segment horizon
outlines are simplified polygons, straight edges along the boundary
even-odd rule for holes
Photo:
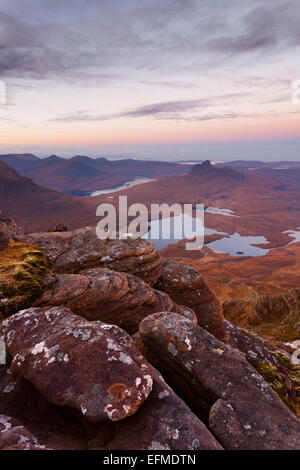
[[[0,79],[6,87],[6,104],[0,104],[0,153],[30,152],[43,157],[53,154],[67,155],[86,154],[90,156],[108,155],[112,158],[129,154],[132,158],[174,161],[197,159],[225,160],[248,159],[272,161],[300,159],[300,103],[292,99],[295,91],[292,86],[300,80],[300,65],[295,61],[300,51],[299,21],[300,11],[296,0],[276,0],[270,5],[264,0],[254,0],[250,6],[235,0],[197,2],[193,0],[167,0],[162,4],[156,0],[116,0],[109,2],[91,0],[43,1],[14,0],[0,7]]]

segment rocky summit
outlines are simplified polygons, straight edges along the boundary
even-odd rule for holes
[[[222,305],[199,271],[192,267],[169,259],[162,259],[153,244],[146,240],[99,240],[93,227],[70,231],[65,228],[46,232],[25,234],[10,219],[2,218],[0,224],[0,335],[6,349],[6,364],[0,364],[0,450],[49,450],[53,449],[102,450],[189,450],[300,449],[300,422],[299,417],[300,368],[291,361],[291,351],[284,345],[275,345],[249,328],[244,328],[224,319]]]

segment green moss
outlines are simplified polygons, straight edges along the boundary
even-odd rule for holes
[[[39,249],[30,244],[18,242],[11,242],[5,250],[0,252],[0,316],[6,317],[21,309],[29,307],[36,298],[41,295],[45,287],[45,275],[49,272],[43,252]]]
[[[256,362],[254,366],[259,373],[266,381],[279,396],[282,401],[290,408],[292,412],[296,414],[296,407],[294,402],[287,388],[283,378],[278,371],[276,367],[270,365],[263,362]]]
[[[288,373],[290,378],[294,385],[296,393],[297,402],[296,409],[296,413],[299,418],[300,418],[300,365],[293,364],[289,358],[283,353],[279,351],[275,351],[277,352],[272,352],[272,353],[280,363],[286,370]]]
[[[277,352],[272,352],[272,353],[286,370],[289,374],[290,377],[294,384],[295,388],[298,393],[298,394],[300,398],[300,365],[293,364],[289,358],[286,355],[279,351],[275,351]]]

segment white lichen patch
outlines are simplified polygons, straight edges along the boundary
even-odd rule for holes
[[[185,338],[185,343],[187,344],[189,352],[192,348],[191,342],[190,338],[186,337]]]
[[[152,376],[148,375],[145,375],[144,378],[146,381],[146,385],[147,389],[150,389],[150,391],[153,385],[153,380]]]
[[[131,410],[130,406],[127,405],[123,405],[123,409],[127,415],[129,414]]]
[[[10,418],[3,415],[0,415],[0,426],[1,424],[4,428],[4,432],[5,431],[9,429],[12,428],[12,425],[10,421]]]
[[[200,443],[198,439],[194,439],[192,442],[192,448],[193,450],[198,448],[200,445]]]
[[[107,346],[109,350],[120,351],[120,348],[118,344],[110,338],[107,338]]]
[[[116,411],[117,413],[117,409],[114,408],[112,404],[108,404],[104,409],[104,411],[108,417],[109,419],[113,420],[113,416]]]
[[[167,444],[163,444],[158,441],[155,440],[154,439],[148,447],[148,450],[171,450],[170,448]]]
[[[15,333],[15,332],[16,331],[12,330],[8,332],[6,341],[8,346],[12,346],[11,345],[14,339]]]
[[[81,337],[82,341],[86,341],[91,338],[92,331],[91,329],[83,328],[82,329],[78,328],[68,328],[66,331],[66,335],[68,336],[72,335],[74,338],[78,338]]]
[[[16,382],[12,382],[6,386],[3,391],[4,391],[4,393],[8,394],[12,392],[15,388],[16,384]]]
[[[167,397],[169,396],[169,392],[166,390],[165,390],[159,393],[159,399],[164,399],[162,398]]]
[[[250,350],[249,349],[248,353],[251,358],[256,359],[257,359],[257,355],[254,351]]]
[[[46,346],[45,340],[41,342],[36,344],[30,351],[32,355],[43,354],[44,354],[46,358],[49,358],[49,350]]]
[[[168,346],[168,351],[174,356],[176,356],[178,352],[176,348],[173,343],[169,343]]]
[[[130,356],[129,356],[126,354],[122,352],[120,352],[119,357],[119,361],[124,363],[125,364],[131,365],[133,362],[133,361]]]

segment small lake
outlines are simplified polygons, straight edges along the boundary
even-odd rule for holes
[[[186,214],[181,214],[176,216],[163,218],[159,220],[155,220],[149,223],[150,227],[149,232],[142,237],[151,240],[160,251],[165,248],[170,244],[174,244],[184,239],[190,239],[194,238],[196,232],[200,237],[203,232],[203,225],[201,220]],[[204,233],[208,235],[213,234],[218,234],[227,235],[223,232],[218,232],[212,229],[205,228]],[[168,232],[168,228],[170,228],[170,237],[164,238],[162,237],[162,233],[166,234]]]
[[[156,179],[145,178],[139,177],[141,178],[135,178],[134,180],[130,181],[127,182],[120,186],[113,188],[111,188],[100,190],[95,191],[90,194],[92,196],[98,196],[106,194],[108,194],[124,190],[131,188],[137,185],[146,183],[156,181]]]
[[[289,230],[282,233],[287,233],[292,239],[288,245],[295,243],[296,243],[300,242],[300,228],[299,226],[297,231],[291,230]]]
[[[157,247],[159,251],[171,244],[176,243],[183,239],[193,239],[195,233],[203,234],[203,227],[201,220],[185,214],[175,216],[153,221],[150,224],[150,231],[143,236],[143,238],[151,240]],[[207,235],[223,235],[224,237],[206,245],[217,252],[229,254],[232,256],[265,256],[270,250],[253,246],[253,244],[264,244],[269,242],[262,236],[242,236],[237,233],[228,236],[226,232],[221,232],[205,227],[204,232]],[[165,239],[162,238],[162,230],[168,230],[168,226],[170,229],[170,236]]]
[[[260,244],[264,244],[268,243],[267,239],[263,236],[242,236],[238,233],[234,233],[227,238],[223,238],[215,241],[209,244],[208,246],[217,252],[230,254],[232,256],[265,256],[270,250],[254,246],[252,245]]]
[[[240,217],[236,215],[235,215],[233,211],[228,209],[222,209],[214,207],[207,207],[205,210],[206,213],[210,213],[210,214],[227,216],[232,217]]]

